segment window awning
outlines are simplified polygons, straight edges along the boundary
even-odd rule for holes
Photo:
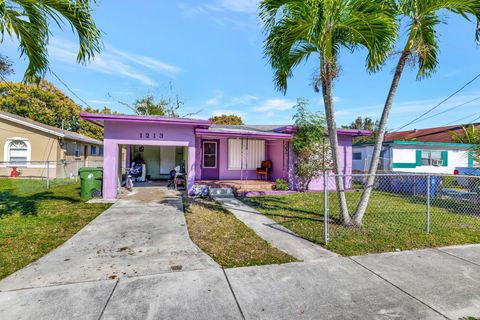
[[[209,129],[197,128],[194,133],[198,136],[223,137],[244,138],[270,139],[274,139],[291,140],[294,135],[286,133],[266,132],[255,131],[243,130],[221,129]]]

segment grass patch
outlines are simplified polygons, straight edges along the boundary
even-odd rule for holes
[[[0,279],[24,267],[55,248],[67,240],[111,205],[105,204],[87,204],[79,198],[79,184],[69,180],[52,180],[50,189],[45,189],[45,182],[40,180],[14,179],[0,179]]]
[[[337,198],[335,193],[329,193],[330,227],[330,238],[327,248],[343,255],[355,255],[432,247],[460,244],[480,243],[480,212],[478,206],[471,203],[437,199],[432,199],[431,216],[431,234],[425,233],[426,207],[424,197],[415,196],[407,196],[384,192],[374,191],[364,219],[364,225],[362,229],[345,228],[339,224],[339,212]],[[306,239],[318,244],[325,245],[323,238],[324,221],[323,216],[323,193],[300,193],[276,196],[265,196],[243,199],[247,203],[262,213]],[[360,198],[361,192],[346,193],[350,210],[354,210]]]
[[[287,263],[296,261],[293,257],[273,247],[263,239],[258,236],[249,228],[236,218],[233,214],[222,208],[222,206],[211,200],[205,200],[185,199],[186,211],[186,219],[189,233],[191,238],[200,248],[214,259],[217,263],[226,268],[259,265]]]

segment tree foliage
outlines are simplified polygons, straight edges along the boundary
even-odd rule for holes
[[[294,124],[297,130],[292,142],[295,153],[297,157],[295,163],[295,173],[298,178],[299,188],[302,191],[308,191],[309,184],[314,179],[320,176],[323,171],[333,167],[333,163],[331,153],[326,132],[326,120],[324,114],[317,112],[313,112],[308,109],[308,101],[299,98],[296,107],[296,112],[294,116]]]
[[[181,108],[184,106],[184,102],[176,94],[174,98],[168,97],[163,97],[159,98],[159,99],[152,95],[147,95],[143,97],[136,99],[133,104],[128,103],[117,99],[110,95],[110,97],[123,106],[131,110],[134,114],[139,115],[144,115],[165,117],[176,118],[182,118],[190,116],[197,113],[196,112],[182,115],[180,113]]]
[[[167,99],[162,98],[158,101],[156,101],[155,97],[149,94],[148,96],[138,99],[133,103],[133,108],[136,114],[141,115],[151,115],[168,117],[177,118],[181,116],[177,113],[182,103],[179,99],[174,101]]]
[[[378,131],[378,127],[379,121],[377,120],[374,121],[372,118],[368,117],[362,118],[362,116],[358,116],[352,124],[342,126],[343,128],[350,129],[362,130],[371,131],[372,135],[368,137],[354,137],[353,140],[352,139],[353,144],[370,141],[374,141],[376,137],[376,135]]]
[[[113,111],[105,107],[101,110],[87,108],[83,109],[61,91],[52,84],[42,79],[39,85],[33,85],[22,83],[4,82],[0,82],[0,110],[12,113],[51,126],[83,134],[101,140],[103,139],[103,129],[95,125],[80,119],[79,114],[83,112],[88,113],[104,113],[111,114]]]
[[[5,56],[0,54],[0,79],[5,79],[5,77],[13,73],[12,65],[9,59]]]
[[[477,145],[472,148],[474,158],[475,162],[480,163],[480,131],[475,124],[472,124],[468,126],[462,126],[462,132],[460,133],[453,131],[450,132],[453,140],[458,143]]]
[[[62,28],[66,24],[77,34],[79,42],[79,50],[77,56],[77,63],[84,63],[90,60],[94,55],[100,51],[101,43],[101,33],[93,19],[91,6],[94,0],[38,0],[34,1],[16,0],[1,0],[0,5],[0,29],[1,35],[0,44],[3,40],[6,33],[10,38],[15,38],[19,43],[20,54],[28,59],[29,62],[23,78],[28,82],[38,82],[48,70],[49,65],[48,58],[48,45],[51,32],[50,27],[52,23]]]
[[[214,116],[209,119],[211,121],[215,124],[224,125],[242,125],[244,124],[243,120],[240,116],[234,115],[229,115],[224,114],[220,115]]]

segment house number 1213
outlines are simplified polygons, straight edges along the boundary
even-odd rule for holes
[[[140,133],[140,139],[162,139],[163,137],[163,133]]]

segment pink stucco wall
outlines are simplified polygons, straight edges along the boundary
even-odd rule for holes
[[[242,174],[241,170],[228,170],[228,137],[215,137],[207,138],[207,137],[203,140],[219,140],[219,179],[224,180],[237,180],[241,179],[243,174],[243,179],[256,179],[256,170],[244,170]],[[272,174],[270,180],[273,181],[278,178],[287,178],[288,166],[285,164],[288,163],[288,157],[283,152],[283,140],[266,140],[265,160],[268,160],[272,161]],[[201,180],[202,146],[202,138],[198,137],[196,139],[196,172],[198,173],[195,180]]]
[[[130,123],[110,121],[105,121],[104,126],[105,130],[104,143],[104,167],[103,190],[103,198],[110,199],[116,198],[119,186],[119,145],[140,145],[163,146],[181,146],[188,147],[188,161],[186,168],[188,174],[187,181],[187,187],[190,191],[193,188],[196,171],[195,165],[196,153],[194,126],[174,125],[160,125],[153,123]]]
[[[188,161],[186,168],[188,175],[187,183],[188,191],[192,190],[195,180],[201,180],[202,149],[202,138],[195,135],[195,125],[162,124],[147,122],[138,122],[134,123],[111,121],[105,121],[104,156],[104,179],[103,192],[104,198],[111,199],[116,198],[119,187],[120,150],[119,146],[124,145],[178,146],[188,147]],[[277,140],[266,140],[266,160],[272,160],[272,172],[271,181],[280,178],[288,178],[294,187],[295,181],[293,164],[295,159],[290,142],[279,139]],[[228,170],[228,137],[211,137],[219,142],[219,179],[227,180],[232,179],[236,180],[241,178],[242,174],[240,170]],[[343,168],[341,173],[350,174],[352,170],[352,154],[351,135],[339,135],[340,161]],[[311,190],[323,190],[323,178],[319,177],[309,185]],[[245,170],[243,174],[243,178],[256,179],[255,170]],[[329,181],[329,189],[334,190],[336,186],[332,177]],[[349,178],[345,182],[345,188],[351,188],[351,182]],[[285,148],[284,143],[290,144],[290,147]]]
[[[342,168],[341,174],[344,174],[348,176],[344,178],[344,186],[346,189],[350,189],[352,185],[351,180],[351,176],[349,176],[352,172],[352,136],[340,135],[338,136],[339,144],[340,164]],[[311,182],[309,186],[309,190],[314,191],[323,191],[324,187],[323,175],[319,177]],[[293,165],[295,161],[295,156],[292,151],[291,155],[290,180],[290,184],[292,188],[297,188],[298,184],[293,172],[295,171]],[[334,178],[333,176],[328,178],[328,190],[336,190],[335,176]]]

